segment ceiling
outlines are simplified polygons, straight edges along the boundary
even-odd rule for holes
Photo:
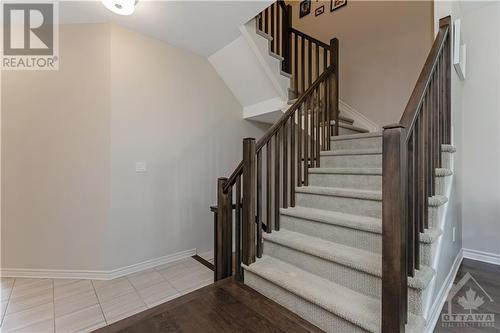
[[[244,24],[272,2],[268,0],[241,1],[150,1],[139,0],[135,13],[130,16],[121,16],[113,13],[106,9],[100,1],[60,1],[59,6],[59,20],[61,24],[74,23],[93,23],[112,22],[126,27],[130,29],[161,40],[204,56],[208,56],[216,52],[239,36],[239,26]]]

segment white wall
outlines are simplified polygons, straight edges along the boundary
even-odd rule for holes
[[[500,263],[500,81],[500,2],[464,2],[460,4],[463,12],[462,27],[462,37],[467,46],[467,77],[464,82],[462,95],[463,111],[463,192],[462,196],[463,206],[463,244],[464,248],[493,254],[497,256]]]
[[[92,270],[106,271],[194,248],[204,252],[212,248],[213,219],[208,207],[215,203],[216,178],[229,175],[241,158],[241,139],[246,136],[260,137],[264,129],[242,120],[242,108],[205,58],[117,26],[106,24],[83,24],[60,26],[60,71],[16,71],[2,73],[2,224],[1,228],[2,269]],[[135,162],[147,162],[147,173],[135,173]]]
[[[109,248],[110,229],[109,216],[110,191],[108,186],[110,173],[109,100],[110,83],[109,72],[109,26],[96,24],[84,26],[65,26],[60,28],[60,53],[61,65],[58,71],[3,71],[2,76],[2,227],[2,267],[40,269],[104,269],[110,265]]]
[[[119,267],[183,250],[194,248],[203,251],[212,250],[213,219],[208,206],[215,204],[216,177],[229,176],[241,158],[242,150],[242,136],[260,136],[264,128],[243,120],[241,107],[206,59],[201,57],[117,26],[112,26],[111,35],[111,218],[114,232],[120,237],[113,237],[114,250],[113,264]],[[146,174],[137,174],[134,170],[136,160],[147,162],[148,170]]]

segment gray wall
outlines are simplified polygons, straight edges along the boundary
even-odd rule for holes
[[[60,70],[51,72],[4,72],[2,76],[2,231],[1,236],[2,268],[82,270],[110,270],[193,248],[203,251],[212,249],[212,217],[208,207],[215,203],[216,177],[229,175],[241,157],[241,139],[246,136],[260,137],[264,128],[242,120],[242,108],[205,58],[117,26],[106,24],[83,24],[60,26]],[[135,162],[147,162],[147,172],[140,174],[135,172]]]
[[[499,2],[466,2],[461,4],[463,11],[463,39],[467,46],[467,76],[463,86],[463,175],[463,238],[464,248],[494,254],[500,258],[500,6]]]

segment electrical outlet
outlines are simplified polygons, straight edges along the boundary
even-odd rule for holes
[[[147,170],[147,166],[146,162],[136,162],[135,167],[136,174],[137,173],[145,173]]]
[[[456,240],[456,227],[453,227],[452,241],[455,242]]]

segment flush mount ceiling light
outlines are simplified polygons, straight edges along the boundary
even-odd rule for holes
[[[138,3],[138,0],[102,0],[102,2],[106,8],[115,13],[121,15],[130,15],[134,12],[136,4]]]

